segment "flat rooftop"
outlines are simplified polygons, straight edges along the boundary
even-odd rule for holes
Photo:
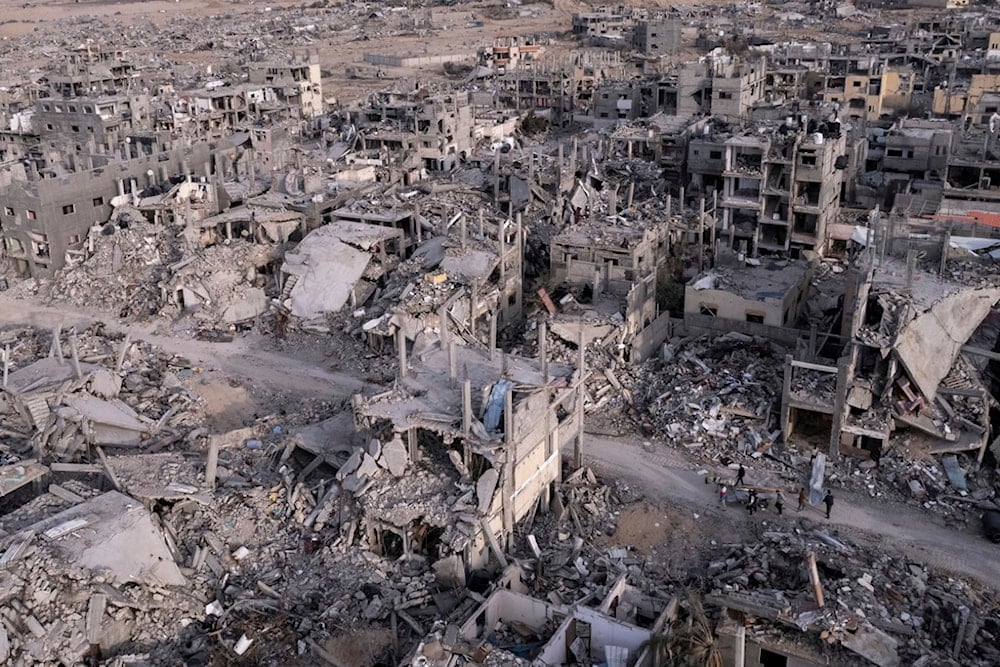
[[[809,272],[809,264],[803,261],[775,261],[763,263],[759,266],[746,265],[733,267],[718,266],[698,276],[688,283],[688,287],[695,290],[713,289],[728,292],[749,300],[780,299],[789,289],[802,283]]]

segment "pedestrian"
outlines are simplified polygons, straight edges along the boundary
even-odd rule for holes
[[[736,481],[735,486],[738,486],[744,484],[744,479],[746,472],[744,467],[741,463],[738,469]]]
[[[832,507],[834,503],[834,497],[831,491],[828,489],[824,498],[824,502],[826,507],[826,518],[829,519],[830,517]]]
[[[753,515],[756,510],[757,506],[757,499],[756,492],[752,489],[749,493],[747,504],[748,514]]]
[[[807,498],[806,491],[804,487],[800,487],[800,490],[798,496],[798,511],[802,511],[805,507],[806,502]]]
[[[727,485],[722,485],[719,492],[719,496],[721,505],[725,510],[727,500],[728,490]]]
[[[777,511],[778,515],[782,515],[783,511],[783,496],[780,490],[777,493],[775,503],[775,507]]]

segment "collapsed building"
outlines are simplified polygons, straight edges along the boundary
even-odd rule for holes
[[[744,27],[785,40],[784,30],[727,10],[656,17],[643,10],[605,9],[573,17],[573,32],[596,45],[633,46],[642,56],[600,50],[561,52],[553,38],[501,38],[482,53],[495,72],[474,71],[462,85],[407,81],[328,114],[318,54],[271,52],[259,41],[239,60],[171,82],[111,51],[76,52],[62,73],[3,95],[1,222],[13,274],[34,277],[17,288],[131,319],[169,317],[175,332],[189,326],[321,333],[324,347],[338,348],[342,332],[364,341],[370,364],[400,369],[392,388],[368,388],[319,423],[277,425],[254,415],[253,426],[209,437],[176,374],[197,372],[179,359],[144,366],[145,346],[52,339],[49,356],[4,351],[3,409],[16,457],[0,471],[3,496],[22,494],[49,474],[103,476],[96,486],[68,478],[5,519],[2,562],[16,565],[24,601],[3,629],[34,659],[73,662],[93,644],[120,647],[130,626],[143,625],[142,641],[163,641],[180,617],[185,650],[269,657],[267,644],[331,663],[333,627],[420,641],[409,656],[415,665],[593,662],[642,665],[697,605],[672,598],[628,550],[589,544],[614,521],[609,491],[581,466],[584,416],[611,414],[635,433],[704,454],[714,467],[733,456],[798,465],[797,447],[817,443],[876,488],[872,468],[902,430],[938,456],[959,493],[966,481],[960,461],[998,456],[989,419],[995,402],[983,362],[997,353],[979,329],[1000,297],[988,260],[996,243],[976,233],[995,226],[997,98],[992,90],[990,21],[934,20],[866,30],[865,45],[751,44]],[[966,585],[934,583],[926,627],[899,614],[921,605],[928,574],[912,563],[866,575],[841,539],[772,531],[749,545],[719,545],[705,601],[721,610],[713,634],[725,659],[753,664],[891,664],[949,654],[987,665],[997,624],[961,607]],[[110,545],[142,545],[91,597],[74,591],[67,621],[43,571],[66,559],[72,585],[83,588],[109,555],[82,542],[85,527]],[[311,44],[308,7],[276,32]],[[199,591],[162,615],[154,603],[166,586]],[[842,273],[846,284],[821,307],[809,301]],[[679,63],[694,32],[711,53]],[[857,228],[853,219],[877,202],[892,210]],[[823,605],[820,577],[838,582],[838,605]],[[292,619],[295,629],[282,634],[259,619]],[[888,604],[863,593],[891,580]],[[382,13],[365,8],[358,23],[383,25]],[[528,531],[547,520],[556,531],[540,540]],[[922,107],[943,119],[897,119]],[[593,128],[569,141],[563,133],[579,121]],[[948,647],[929,636],[955,631],[959,639]],[[407,29],[434,30],[431,16]]]
[[[547,509],[551,484],[560,480],[563,452],[570,451],[579,460],[582,434],[581,372],[541,360],[540,368],[524,360],[468,347],[449,340],[424,351],[410,349],[404,337],[399,337],[401,384],[396,389],[364,399],[356,396],[353,406],[357,427],[368,437],[395,444],[414,466],[429,466],[441,486],[437,491],[423,490],[420,494],[439,503],[450,494],[452,469],[470,490],[456,501],[460,509],[444,505],[426,507],[426,514],[404,499],[413,495],[399,489],[376,492],[366,484],[368,539],[385,551],[403,553],[419,543],[423,550],[438,541],[474,569],[485,566],[492,557],[506,566],[504,552],[516,523],[528,514]],[[443,523],[446,515],[461,511],[459,525]],[[410,357],[420,361],[409,368]],[[446,555],[435,546],[432,553]]]
[[[811,359],[787,359],[782,404],[782,426],[786,439],[800,429],[829,429],[829,454],[879,458],[890,446],[891,435],[898,429],[917,430],[928,453],[944,455],[969,451],[981,463],[990,439],[990,410],[995,400],[972,356],[978,348],[969,342],[1000,298],[990,266],[968,255],[967,245],[959,240],[954,247],[939,235],[924,241],[893,233],[889,224],[883,220],[874,233],[860,233],[856,240],[861,247],[848,271],[842,319],[838,328],[827,332],[813,351],[820,356],[833,356],[835,364],[813,363]]]

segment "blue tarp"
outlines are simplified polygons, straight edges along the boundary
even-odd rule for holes
[[[508,389],[513,387],[513,381],[501,379],[493,386],[488,399],[484,419],[484,425],[488,433],[493,433],[498,430],[504,407],[504,397]]]
[[[952,487],[959,491],[967,491],[967,485],[964,473],[959,465],[956,455],[947,455],[942,457],[941,461],[947,476]]]

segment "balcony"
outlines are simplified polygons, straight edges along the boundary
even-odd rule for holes
[[[733,193],[728,195],[724,195],[721,203],[723,206],[731,208],[752,209],[759,210],[760,204],[759,191],[755,190],[738,190]]]

